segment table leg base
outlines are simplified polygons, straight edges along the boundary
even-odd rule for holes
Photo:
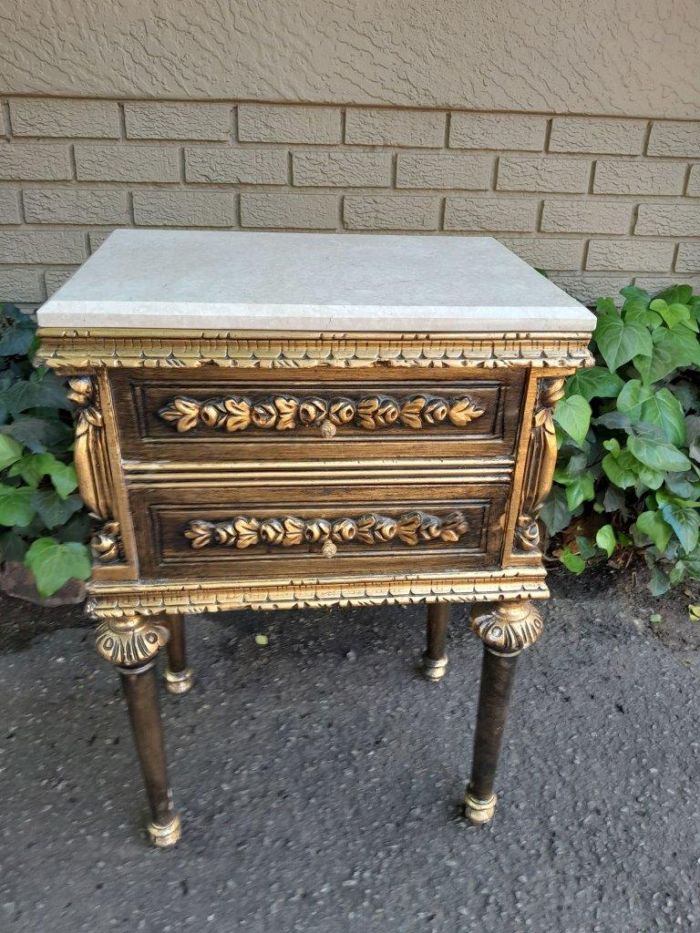
[[[471,822],[475,824],[484,824],[490,822],[493,818],[495,810],[497,798],[496,794],[492,794],[491,797],[485,800],[474,797],[467,791],[464,802],[464,816]]]
[[[164,671],[164,678],[165,686],[168,692],[174,695],[179,695],[187,693],[192,687],[194,683],[194,675],[191,668],[185,668],[184,670],[176,672],[172,671],[169,668]]]
[[[438,659],[433,659],[424,654],[422,664],[422,673],[425,678],[433,682],[439,682],[445,675],[448,662],[448,657],[445,655]]]
[[[174,814],[171,820],[167,823],[163,825],[157,824],[151,821],[147,825],[147,830],[151,843],[155,846],[161,848],[169,847],[175,845],[181,837],[182,831],[181,821],[178,814]]]

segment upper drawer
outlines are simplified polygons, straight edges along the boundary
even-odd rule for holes
[[[514,452],[525,376],[524,369],[484,371],[406,369],[337,371],[320,369],[311,374],[307,371],[239,373],[204,368],[194,371],[111,370],[110,374],[125,459],[166,460],[182,462],[260,460],[351,460],[371,458],[468,457],[512,457]]]

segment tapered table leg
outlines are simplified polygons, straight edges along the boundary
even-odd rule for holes
[[[446,643],[449,618],[449,603],[429,603],[427,614],[427,646],[423,658],[423,673],[426,678],[437,683],[444,676],[448,662],[446,651]]]
[[[188,692],[192,687],[194,680],[193,670],[187,665],[186,655],[185,622],[182,615],[175,614],[166,616],[166,620],[170,635],[167,648],[168,656],[168,663],[164,675],[166,689],[172,694],[179,695]]]
[[[168,629],[143,617],[132,616],[124,618],[104,620],[97,628],[97,648],[100,654],[115,664],[119,672],[127,703],[136,749],[140,763],[151,815],[147,830],[153,844],[160,847],[173,845],[181,836],[180,819],[174,808],[168,781],[163,729],[160,714],[155,673],[155,661],[159,648],[165,645],[168,639]]]
[[[474,823],[488,823],[493,817],[497,798],[494,789],[496,773],[518,656],[522,650],[535,642],[543,629],[541,618],[529,601],[498,604],[476,610],[472,619],[472,628],[484,643],[484,649],[471,778],[465,794],[465,816]]]

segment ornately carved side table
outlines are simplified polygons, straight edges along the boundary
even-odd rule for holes
[[[424,672],[433,681],[443,676],[449,602],[474,603],[471,627],[485,645],[472,771],[464,811],[473,822],[487,822],[495,810],[494,777],[517,655],[543,631],[534,601],[548,597],[536,518],[550,485],[556,454],[552,413],[567,374],[589,362],[587,347],[594,316],[491,238],[117,231],[39,313],[42,360],[68,378],[78,408],[75,454],[82,495],[100,525],[91,543],[95,562],[89,605],[98,619],[97,648],[121,674],[151,810],[150,837],[156,845],[174,844],[181,832],[169,789],[154,669],[157,651],[167,644],[166,687],[184,694],[193,681],[186,663],[182,614],[249,608],[262,609],[425,602],[429,607]]]

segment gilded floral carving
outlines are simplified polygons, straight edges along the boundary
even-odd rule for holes
[[[391,517],[375,513],[366,513],[356,517],[302,519],[294,516],[275,517],[260,519],[250,516],[238,516],[217,523],[199,519],[190,521],[183,532],[193,549],[199,549],[211,546],[222,546],[243,549],[257,545],[291,547],[303,544],[322,545],[329,541],[337,546],[354,542],[367,545],[382,544],[396,540],[410,546],[436,541],[455,544],[468,531],[468,523],[463,512],[455,511],[439,516],[415,510]]]
[[[370,431],[387,429],[397,425],[416,430],[447,423],[463,428],[486,412],[471,396],[443,398],[424,394],[418,394],[398,399],[382,394],[372,394],[355,400],[344,397],[336,397],[329,400],[314,396],[298,398],[290,395],[277,395],[254,400],[245,396],[231,396],[200,401],[177,395],[158,411],[159,418],[170,424],[181,434],[202,427],[233,433],[253,427],[258,429],[284,431],[306,426],[339,427],[352,425]]]

